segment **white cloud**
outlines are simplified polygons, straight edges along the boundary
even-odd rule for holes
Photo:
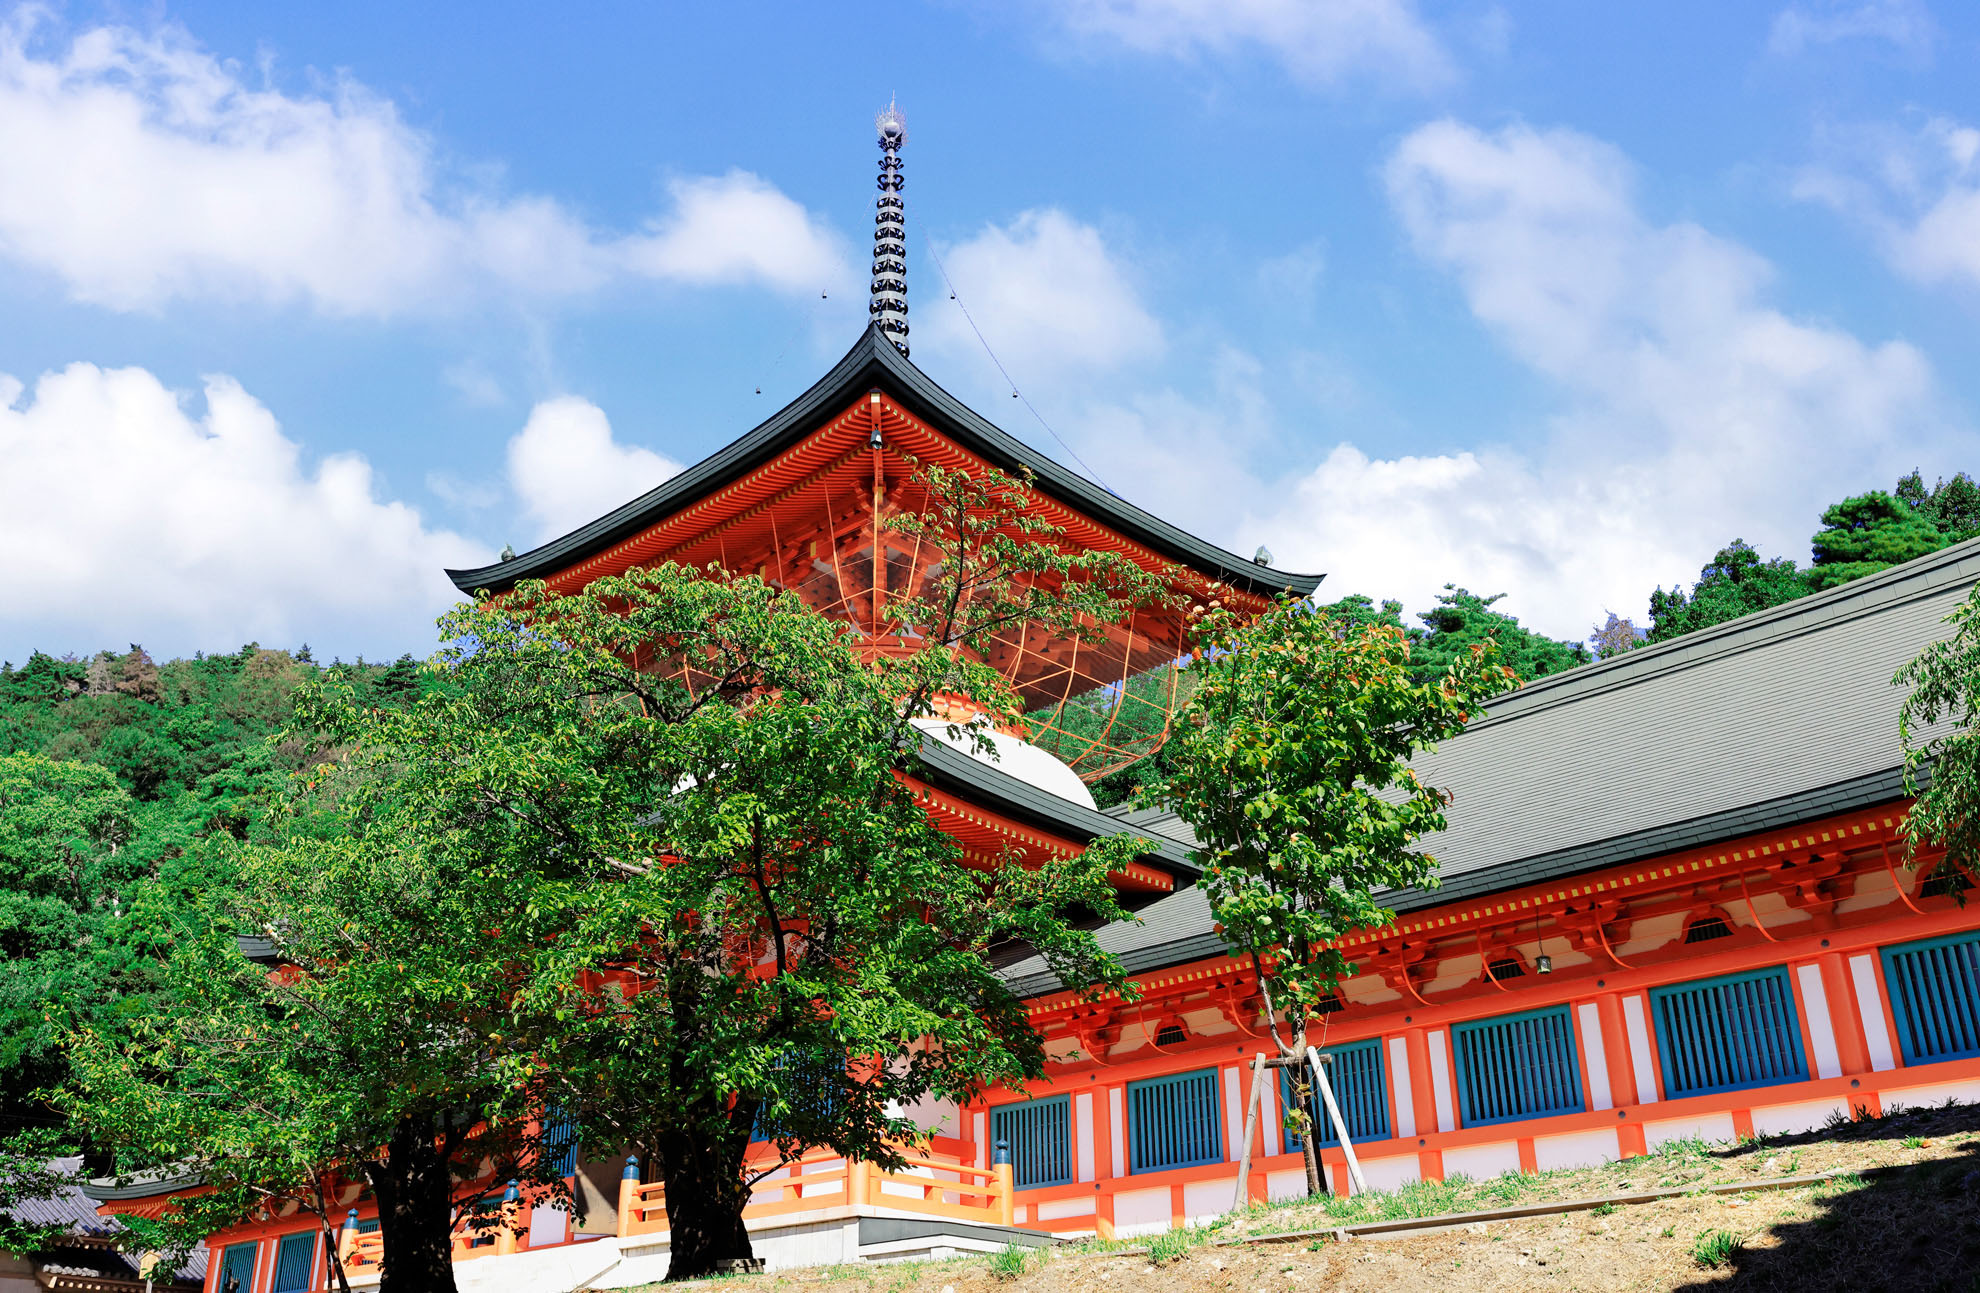
[[[39,377],[30,393],[13,377],[0,382],[0,552],[0,599],[7,607],[4,651],[15,656],[33,646],[57,651],[121,645],[139,631],[154,652],[226,647],[251,639],[293,647],[307,640],[324,652],[421,653],[433,643],[432,618],[456,596],[441,570],[487,561],[487,551],[454,533],[429,529],[414,508],[378,497],[370,467],[359,455],[335,455],[310,468],[267,409],[226,376],[207,378],[200,407],[176,394],[143,368],[108,370],[80,363]]]
[[[52,48],[39,11],[22,8],[0,26],[0,253],[57,276],[78,300],[122,310],[155,308],[175,297],[306,305],[340,316],[455,310],[489,296],[540,301],[591,291],[623,278],[683,283],[753,283],[788,292],[851,281],[850,265],[835,236],[766,182],[743,172],[673,183],[674,210],[644,232],[624,236],[593,228],[550,197],[504,195],[443,165],[431,140],[402,121],[393,103],[342,77],[318,95],[292,95],[250,82],[176,28],[96,27]],[[769,231],[775,243],[746,241]]]
[[[1930,285],[1980,286],[1980,130],[1947,118],[1933,118],[1913,133],[1877,127],[1832,131],[1825,141],[1835,155],[1830,164],[1808,168],[1797,178],[1794,191],[1798,197],[1832,206],[1866,228],[1891,266],[1914,281]]]
[[[604,411],[584,398],[566,395],[537,403],[524,427],[509,443],[507,457],[509,483],[534,528],[534,542],[548,541],[601,516],[653,488],[680,470],[681,465],[649,450],[616,442]]]
[[[944,292],[914,317],[915,340],[960,357],[982,354],[971,319],[1018,383],[1110,368],[1160,354],[1164,345],[1162,329],[1143,304],[1125,269],[1110,251],[1099,231],[1056,209],[1027,211],[1005,226],[989,226],[968,241],[939,252],[968,316]]]
[[[1945,456],[1948,439],[1928,362],[1904,342],[1869,344],[1833,326],[1794,320],[1765,301],[1771,267],[1752,251],[1689,223],[1657,225],[1640,214],[1625,157],[1580,133],[1513,127],[1490,133],[1449,121],[1424,126],[1403,140],[1385,170],[1390,197],[1420,254],[1453,274],[1474,314],[1517,358],[1553,383],[1564,408],[1533,448],[1383,459],[1345,443],[1243,523],[1241,539],[1267,543],[1287,568],[1330,571],[1328,592],[1398,596],[1420,609],[1446,580],[1509,596],[1505,608],[1559,636],[1582,637],[1605,606],[1641,616],[1649,588],[1691,577],[1715,548],[1737,535],[1802,560],[1821,505]]]
[[[1188,60],[1260,51],[1280,62],[1295,79],[1313,86],[1331,86],[1352,78],[1422,89],[1444,84],[1454,77],[1450,58],[1409,0],[1072,0],[1058,7],[1062,23],[1076,35],[1091,41],[1117,44],[1140,53]]]
[[[1832,3],[1812,9],[1793,5],[1777,14],[1769,31],[1768,52],[1780,57],[1795,57],[1811,47],[1858,40],[1884,41],[1907,55],[1923,58],[1929,54],[1938,29],[1923,5],[1916,0],[1870,0],[1866,3]]]

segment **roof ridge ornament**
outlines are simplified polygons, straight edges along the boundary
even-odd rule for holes
[[[906,257],[902,192],[904,181],[899,154],[907,139],[905,118],[891,98],[888,108],[876,116],[875,123],[882,155],[879,166],[870,305],[871,320],[903,357],[909,355],[906,289]]]

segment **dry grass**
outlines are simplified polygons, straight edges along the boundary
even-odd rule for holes
[[[1168,1240],[1154,1256],[1094,1245],[1065,1249],[1002,1281],[983,1259],[797,1271],[720,1281],[721,1288],[754,1293],[944,1293],[1078,1293],[1159,1287],[1184,1293],[1321,1290],[1361,1293],[1522,1293],[1534,1290],[1848,1290],[1945,1290],[1980,1293],[1980,1108],[1963,1106],[1907,1112],[1744,1145],[1673,1144],[1657,1155],[1603,1168],[1474,1182],[1434,1183],[1354,1201],[1316,1200],[1264,1209]],[[1230,1243],[1234,1240],[1358,1222],[1658,1189],[1698,1187],[1822,1171],[1846,1174],[1822,1185],[1775,1192],[1687,1195],[1654,1203],[1479,1225],[1387,1241]]]

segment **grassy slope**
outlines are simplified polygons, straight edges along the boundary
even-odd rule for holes
[[[1980,1107],[1953,1106],[1836,1125],[1815,1133],[1730,1145],[1675,1141],[1651,1156],[1602,1168],[1422,1185],[1356,1200],[1305,1200],[1258,1210],[1207,1228],[1162,1238],[1151,1253],[1131,1244],[1073,1246],[1025,1263],[977,1259],[878,1267],[843,1267],[722,1281],[740,1289],[899,1290],[904,1293],[1006,1289],[1046,1293],[1157,1287],[1167,1290],[1329,1290],[1478,1293],[1488,1290],[1665,1290],[1713,1288],[1801,1290],[1980,1289]],[[1691,1195],[1655,1203],[1487,1224],[1386,1241],[1231,1243],[1232,1239],[1325,1228],[1379,1218],[1425,1216],[1668,1187],[1692,1188],[1828,1171],[1845,1174],[1822,1185],[1782,1191]]]

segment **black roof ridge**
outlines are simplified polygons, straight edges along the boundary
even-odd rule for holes
[[[1310,595],[1325,576],[1283,572],[1248,561],[1147,512],[1010,435],[954,397],[903,356],[878,329],[870,324],[852,348],[810,388],[744,435],[629,502],[576,529],[506,561],[472,569],[449,569],[445,572],[462,592],[507,588],[519,580],[547,576],[641,531],[693,498],[767,460],[855,394],[883,380],[903,404],[920,406],[939,426],[980,451],[995,464],[1030,472],[1044,493],[1108,524],[1158,552],[1255,593]]]
[[[1905,797],[1904,770],[1900,765],[1732,809],[1721,810],[1505,862],[1460,875],[1433,888],[1385,889],[1373,894],[1374,901],[1396,912],[1399,921],[1408,914],[1452,903],[1475,901],[1491,893],[1566,879],[1613,866],[1628,865],[1711,843],[1782,829],[1851,811],[1899,801]],[[1137,922],[1117,922],[1105,928],[1121,946],[1111,948],[1131,975],[1150,973],[1229,952],[1229,947],[1213,929],[1195,929],[1167,939],[1138,934],[1150,909],[1144,908]],[[1011,991],[1023,998],[1064,991],[1064,987],[1035,955],[1009,964],[998,973]],[[1185,891],[1180,889],[1158,901],[1167,903]]]
[[[1885,610],[1892,606],[1932,596],[1950,584],[1971,583],[1980,577],[1980,537],[1964,540],[1868,576],[1662,642],[1637,647],[1623,654],[1546,676],[1488,701],[1488,714],[1465,728],[1469,733],[1617,689],[1638,684]]]

